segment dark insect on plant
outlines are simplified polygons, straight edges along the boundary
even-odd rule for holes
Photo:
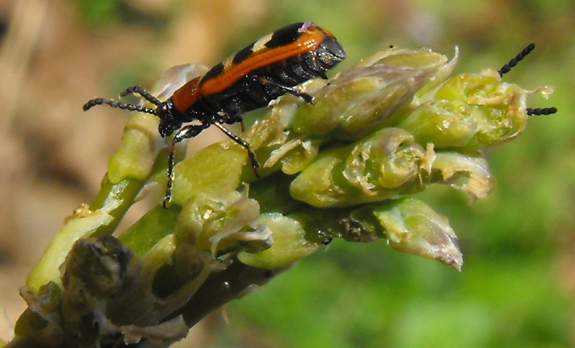
[[[159,131],[162,137],[167,137],[176,131],[170,146],[168,164],[168,180],[164,202],[164,208],[170,202],[172,185],[174,180],[175,152],[175,145],[185,139],[194,137],[213,124],[247,151],[256,176],[260,176],[257,171],[260,166],[258,160],[247,142],[229,131],[224,125],[242,122],[242,115],[247,112],[267,106],[273,100],[287,93],[293,94],[312,104],[312,96],[299,91],[297,86],[306,81],[318,77],[327,79],[326,72],[334,67],[345,58],[345,51],[331,33],[312,22],[291,24],[261,38],[212,68],[204,75],[191,80],[174,92],[170,98],[162,102],[140,86],[129,87],[120,93],[121,97],[131,94],[136,94],[157,107],[153,108],[102,98],[91,99],[82,107],[86,111],[97,105],[108,105],[112,107],[156,115],[160,118]],[[195,121],[200,123],[183,125]]]

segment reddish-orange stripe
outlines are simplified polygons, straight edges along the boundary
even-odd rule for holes
[[[172,98],[175,108],[180,111],[184,112],[201,97],[198,86],[201,77],[198,77],[191,80],[174,92]]]
[[[264,49],[256,52],[249,58],[239,64],[230,66],[220,75],[207,81],[202,82],[200,89],[200,94],[208,96],[223,91],[251,72],[258,69],[283,60],[308,52],[314,51],[325,40],[326,34],[319,28],[310,33],[305,33],[296,41],[288,45],[271,49]]]

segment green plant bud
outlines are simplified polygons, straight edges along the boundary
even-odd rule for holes
[[[484,198],[494,190],[496,185],[496,181],[489,169],[488,163],[481,152],[465,154],[457,152],[447,152],[441,151],[436,153],[432,150],[433,146],[428,145],[427,154],[425,160],[420,164],[422,169],[419,181],[415,182],[402,193],[405,194],[412,194],[422,191],[431,184],[447,184],[458,190],[462,191],[468,194],[474,203],[478,199]]]
[[[371,56],[364,59],[354,67],[361,67],[378,65],[382,65],[399,69],[407,69],[427,71],[433,72],[433,74],[429,79],[426,84],[419,89],[416,95],[422,95],[442,82],[450,75],[458,60],[459,54],[458,48],[456,46],[454,58],[449,62],[446,56],[437,53],[427,48],[409,49],[403,49],[392,47],[390,49],[378,52]]]
[[[433,143],[436,149],[457,147],[469,151],[499,144],[514,138],[524,130],[527,123],[526,102],[527,92],[516,85],[501,82],[499,76],[463,74],[446,81],[434,94],[435,100],[422,104],[396,125],[411,132],[420,144]]]
[[[337,139],[346,140],[356,140],[380,127],[390,123],[402,108],[410,104],[414,95],[428,80],[434,72],[423,70],[400,69],[379,65],[352,69],[340,74],[323,88],[310,93],[314,98],[314,104],[302,104],[297,110],[291,122],[291,127],[297,134],[314,135],[326,135],[330,134]]]
[[[474,155],[469,155],[453,152],[438,152],[432,166],[432,170],[431,181],[435,183],[442,183],[447,184],[470,195],[473,201],[484,198],[492,192],[496,186],[496,181],[494,177],[490,172],[487,160],[479,152]]]
[[[312,80],[304,85],[304,90],[314,97],[314,105],[294,101],[294,96],[286,96],[274,106],[274,112],[281,109],[283,124],[289,127],[283,138],[271,143],[275,146],[263,167],[271,167],[280,161],[282,171],[287,174],[295,174],[301,171],[311,163],[317,155],[320,145],[331,138],[342,140],[356,140],[378,128],[392,123],[403,110],[408,107],[414,95],[421,92],[423,88],[428,89],[444,81],[455,65],[456,59],[448,62],[446,57],[426,49],[407,50],[391,49],[376,54],[360,63],[348,71],[341,73],[327,83],[322,80]],[[266,134],[274,126],[258,129],[258,133]],[[292,105],[298,105],[297,109]]]
[[[273,102],[273,107],[262,117],[257,119],[253,125],[248,130],[242,134],[242,138],[249,140],[250,146],[253,150],[257,150],[262,147],[265,148],[274,149],[288,140],[286,133],[285,133],[297,108],[302,102],[300,99],[292,95],[287,94]],[[305,85],[321,84],[325,84],[324,80],[312,80]]]
[[[290,218],[296,220],[303,226],[306,233],[306,239],[318,243],[326,244],[335,238],[342,238],[350,242],[365,243],[374,241],[385,237],[379,223],[374,217],[370,208],[361,208],[350,211],[349,209],[325,209],[311,208],[307,207],[289,215]]]
[[[260,171],[263,176],[281,168],[284,173],[291,174],[299,172],[312,161],[317,155],[320,145],[326,139],[323,136],[311,137],[303,135],[299,135],[288,129],[289,124],[301,101],[291,95],[285,95],[276,102],[274,102],[274,106],[270,112],[256,122],[242,137],[248,141],[252,150],[257,150],[258,158],[265,160]],[[323,85],[324,80],[311,80],[307,85],[311,85],[319,83]],[[281,166],[276,164],[281,163]]]
[[[420,162],[426,157],[426,152],[419,144],[415,143],[412,135],[406,131],[398,128],[384,128],[356,144],[327,151],[319,156],[315,161],[294,179],[290,186],[290,193],[294,199],[303,201],[315,207],[341,207],[364,203],[379,201],[392,198],[404,190],[415,181],[419,180]]]
[[[281,163],[281,170],[286,174],[291,175],[300,172],[315,160],[319,152],[319,148],[324,139],[320,137],[315,137],[305,136],[301,135],[291,139],[278,148],[271,152],[267,160],[264,164],[264,167],[273,167],[279,160]]]
[[[152,170],[154,162],[159,151],[160,137],[157,130],[159,122],[157,116],[140,113],[135,113],[130,119],[126,125],[121,145],[117,152],[111,157],[108,167],[108,175],[109,179],[112,183],[116,184],[127,178],[134,178],[140,180],[146,180],[150,174]]]
[[[247,197],[247,193],[240,193],[234,190],[225,195],[219,196],[204,194],[197,195],[190,199],[182,208],[176,228],[176,234],[180,243],[195,245],[199,251],[210,251],[215,258],[220,251],[239,249],[241,245],[251,251],[259,251],[269,247],[272,241],[270,230],[258,222],[260,212],[258,202]],[[255,249],[254,244],[260,247]]]
[[[448,58],[427,48],[405,49],[392,47],[390,48],[376,53],[363,59],[353,67],[362,67],[378,65],[383,65],[400,69],[427,70],[439,70],[448,63]]]
[[[249,175],[253,177],[253,170],[249,164],[250,162],[246,150],[234,142],[230,141],[224,141],[205,148],[177,164],[175,170],[175,178],[173,192],[172,203],[179,205],[184,205],[189,198],[203,193],[217,195],[226,194],[234,190],[241,184],[242,174],[244,170],[250,170]],[[166,186],[166,180],[165,175],[158,181],[162,188]],[[209,168],[209,170],[198,170],[198,168]]]
[[[238,252],[238,258],[241,262],[250,266],[269,269],[273,269],[286,267],[308,256],[317,250],[321,244],[308,241],[304,230],[301,223],[296,219],[284,216],[278,213],[267,213],[261,215],[259,223],[266,226],[271,232],[273,236],[273,244],[269,249],[255,253],[244,251]]]
[[[434,147],[439,149],[443,148],[462,147],[469,145],[473,139],[477,134],[480,127],[478,123],[480,116],[480,112],[477,108],[460,101],[437,100],[417,107],[409,116],[396,125],[409,131],[414,135],[417,142],[423,145],[431,143]]]
[[[425,258],[434,259],[460,270],[463,263],[462,255],[457,244],[457,238],[447,218],[437,213],[424,203],[412,198],[402,198],[390,204],[379,205],[372,210],[374,214],[380,222],[389,243],[396,251],[417,255]]]

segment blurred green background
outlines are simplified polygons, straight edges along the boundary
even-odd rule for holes
[[[4,148],[17,149],[6,155],[16,169],[3,169],[7,183],[0,188],[4,206],[0,236],[0,276],[9,279],[8,297],[0,297],[0,304],[10,303],[18,286],[62,221],[81,201],[91,201],[106,170],[106,161],[119,143],[125,114],[107,108],[86,116],[79,111],[83,102],[95,96],[115,96],[123,87],[135,84],[149,85],[164,70],[176,64],[196,62],[211,66],[252,41],[284,25],[310,19],[334,33],[346,49],[348,58],[337,70],[345,69],[364,57],[388,47],[427,47],[451,57],[457,45],[462,55],[454,73],[477,72],[489,68],[497,70],[531,41],[537,45],[536,51],[504,78],[527,89],[550,85],[557,89],[549,101],[533,95],[529,107],[557,106],[559,113],[548,117],[533,117],[525,133],[515,141],[489,150],[490,164],[499,186],[491,196],[470,206],[468,197],[447,187],[433,187],[421,197],[434,209],[448,217],[458,236],[465,262],[462,273],[437,262],[395,252],[384,243],[354,244],[339,240],[279,276],[263,288],[213,314],[190,332],[189,340],[180,346],[236,347],[575,347],[575,220],[573,216],[575,157],[575,97],[575,2],[571,0],[510,1],[292,0],[203,1],[161,0],[14,0],[0,7],[4,38],[0,58],[0,72],[12,63],[20,73],[14,80],[4,79],[0,99],[12,101],[12,107],[3,116]],[[5,51],[24,40],[28,59],[10,57]],[[26,26],[24,16],[37,31],[14,39],[9,36]],[[8,311],[13,322],[21,309]],[[35,12],[41,24],[30,22]]]

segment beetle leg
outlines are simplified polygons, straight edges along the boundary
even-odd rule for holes
[[[267,78],[259,77],[257,81],[264,84],[268,84],[283,90],[287,93],[289,93],[297,97],[301,98],[306,102],[313,105],[313,99],[309,94],[305,93],[299,91],[297,87],[290,87],[284,86],[268,79]]]
[[[224,132],[227,136],[233,140],[241,146],[247,151],[251,161],[252,167],[254,171],[255,176],[259,178],[260,176],[257,169],[261,167],[255,155],[251,149],[249,143],[234,134],[220,123],[215,121],[214,125]]]
[[[172,196],[172,189],[173,183],[175,179],[175,174],[174,170],[175,166],[175,157],[176,145],[183,140],[191,138],[196,136],[211,125],[207,123],[205,124],[193,125],[189,125],[184,127],[177,131],[171,142],[169,149],[168,159],[167,178],[167,185],[163,203],[163,207],[167,209]]]

